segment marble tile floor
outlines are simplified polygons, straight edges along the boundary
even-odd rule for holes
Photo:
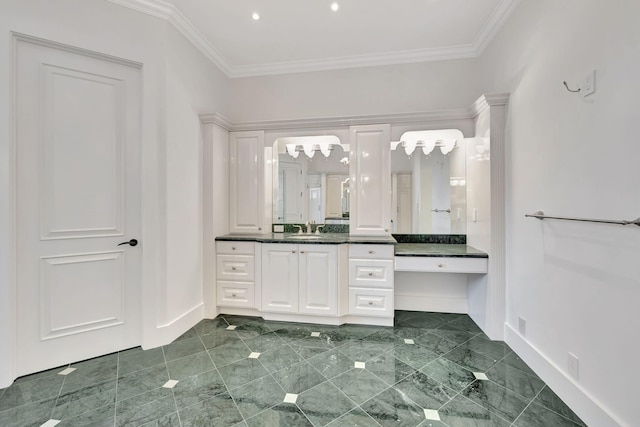
[[[222,315],[213,320],[204,320],[169,345],[146,351],[136,348],[61,367],[20,378],[8,388],[0,390],[0,425],[4,427],[27,426],[63,427],[102,426],[191,427],[317,426],[519,427],[573,427],[586,426],[505,343],[490,341],[467,315],[397,311],[394,328],[348,325],[338,327],[265,321],[259,318]]]

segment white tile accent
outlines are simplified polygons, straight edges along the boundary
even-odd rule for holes
[[[232,330],[236,329],[237,326],[235,325],[229,325],[226,329],[228,330]]]
[[[320,332],[311,332],[311,336],[314,337],[320,337]]]
[[[50,419],[40,426],[41,427],[51,427],[55,426],[61,422],[61,420]]]
[[[172,388],[180,381],[174,380],[169,380],[161,387],[166,388]]]
[[[298,395],[299,394],[296,394],[286,393],[284,400],[285,403],[296,403],[296,402]]]
[[[257,352],[253,352],[247,357],[254,359],[258,359],[261,353]]]
[[[65,376],[76,370],[76,368],[67,368],[62,371],[57,374]]]
[[[441,421],[440,420],[439,414],[437,410],[425,409],[424,408],[424,413],[427,420]]]
[[[356,361],[354,367],[360,369],[365,369],[365,362],[360,362]]]
[[[415,344],[414,340],[412,339],[404,339],[404,343],[407,344],[411,344],[411,345]]]
[[[473,376],[474,375],[476,379],[481,380],[488,380],[488,378],[486,374],[485,373],[481,373],[473,372]]]

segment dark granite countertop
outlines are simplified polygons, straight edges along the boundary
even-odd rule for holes
[[[488,254],[468,245],[462,244],[421,243],[398,243],[395,247],[395,256],[431,257],[459,257],[482,258],[488,258]]]
[[[390,236],[351,236],[346,233],[331,233],[309,234],[287,233],[269,233],[265,234],[232,234],[216,237],[215,241],[251,241],[263,243],[284,243],[307,244],[345,244],[349,243],[354,244],[395,244],[396,242],[394,238]]]

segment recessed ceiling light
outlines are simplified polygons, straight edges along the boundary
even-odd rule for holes
[[[258,20],[260,19],[260,15],[258,13],[254,12],[252,15],[252,19],[254,20]]]
[[[333,2],[331,5],[331,10],[333,11],[337,11],[339,8],[339,6],[337,2]]]

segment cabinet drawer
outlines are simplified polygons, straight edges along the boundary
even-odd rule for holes
[[[394,245],[388,244],[383,245],[359,244],[350,244],[349,247],[349,258],[376,259],[393,259],[394,255]]]
[[[392,289],[393,287],[394,261],[378,260],[356,259],[349,259],[349,287],[383,288]]]
[[[242,307],[252,308],[255,306],[254,289],[254,283],[242,282],[233,282],[217,281],[217,306]]]
[[[217,241],[216,244],[216,250],[218,254],[231,254],[250,255],[254,255],[255,249],[255,242],[227,241]]]
[[[254,263],[254,256],[236,255],[217,255],[217,280],[238,281],[254,281],[255,270]]]
[[[487,273],[488,269],[488,258],[443,257],[406,257],[400,256],[395,258],[395,271],[431,272],[454,273]]]
[[[393,290],[373,289],[349,288],[349,315],[358,315],[382,317],[393,317],[394,313],[393,294]]]

